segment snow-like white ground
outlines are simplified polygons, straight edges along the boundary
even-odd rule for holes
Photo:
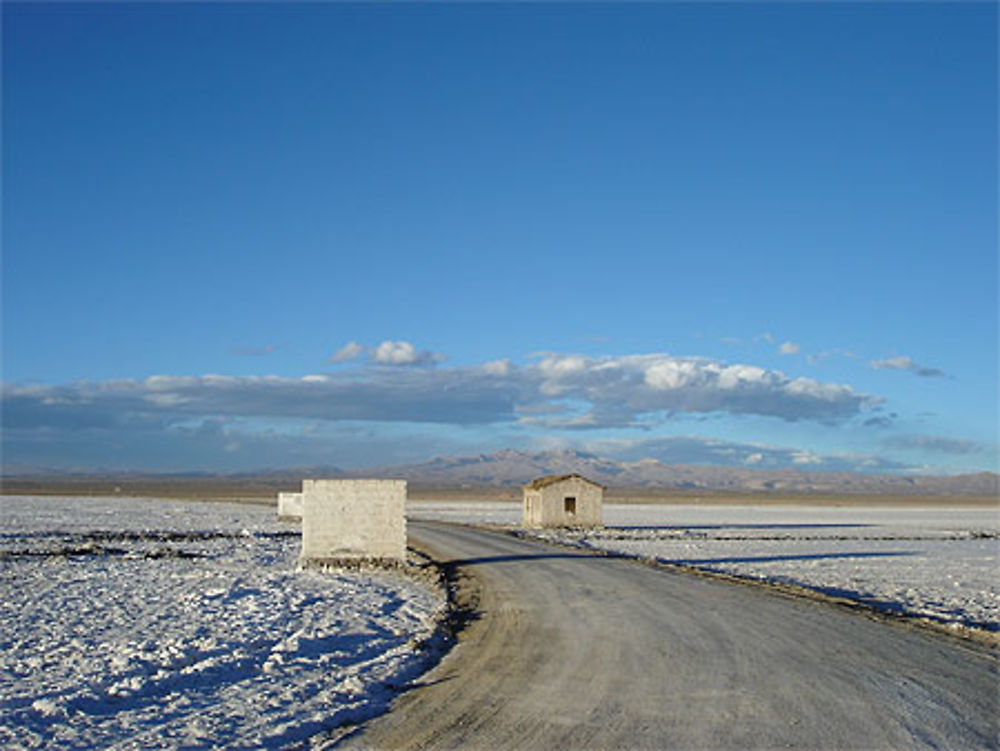
[[[647,505],[604,505],[605,529],[589,531],[550,530],[529,532],[534,537],[745,577],[793,584],[859,601],[881,609],[1000,632],[1000,514],[996,509],[945,507],[894,507]],[[520,504],[482,503],[417,502],[410,504],[410,518],[516,526],[520,521]]]
[[[283,748],[386,709],[395,687],[420,674],[427,666],[428,654],[417,647],[433,636],[444,605],[441,595],[398,574],[297,571],[301,539],[296,525],[276,522],[272,506],[108,498],[2,497],[0,519],[0,748]]]

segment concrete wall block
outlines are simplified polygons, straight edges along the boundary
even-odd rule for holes
[[[303,513],[303,494],[292,492],[282,492],[278,494],[278,508],[277,512],[279,520],[296,521],[301,521]]]
[[[345,559],[385,559],[406,560],[406,532],[405,509],[407,489],[405,480],[304,480],[303,485],[303,518],[302,559],[315,561]]]

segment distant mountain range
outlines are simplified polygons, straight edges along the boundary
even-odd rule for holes
[[[516,486],[546,474],[578,473],[613,488],[673,491],[777,492],[819,494],[874,494],[996,496],[1000,493],[1000,475],[987,472],[953,476],[913,476],[749,469],[742,468],[665,464],[653,458],[630,462],[614,460],[575,450],[531,452],[504,450],[493,453],[470,456],[437,458],[422,463],[378,468],[364,473],[370,476],[399,476],[417,485],[487,487],[505,487]]]
[[[146,484],[210,485],[253,488],[261,490],[291,488],[304,477],[399,477],[416,487],[487,489],[513,489],[542,475],[578,473],[617,490],[638,490],[650,492],[700,492],[822,494],[909,495],[983,497],[1000,497],[1000,475],[988,472],[951,476],[884,475],[741,468],[666,464],[652,458],[629,462],[610,459],[575,450],[531,452],[504,450],[489,454],[436,458],[423,463],[392,465],[351,472],[331,465],[227,474],[197,473],[118,473],[107,471],[83,473],[51,473],[25,468],[4,470],[4,485],[12,491],[29,483],[40,486],[47,480],[61,484],[102,480],[106,482],[144,480]]]

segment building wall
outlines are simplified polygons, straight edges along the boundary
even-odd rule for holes
[[[525,489],[523,521],[524,525],[530,527],[595,527],[603,525],[602,516],[603,488],[578,478],[573,478],[535,490]],[[575,513],[568,515],[565,510],[565,500],[568,496],[575,499]]]
[[[304,480],[303,488],[302,560],[327,560],[368,558],[404,560],[406,555],[406,524],[405,520],[406,480]]]
[[[279,520],[288,521],[301,521],[303,513],[303,493],[282,492],[278,494],[278,508],[277,512]]]
[[[542,508],[542,496],[541,491],[535,490],[525,489],[523,500],[523,525],[527,527],[539,527],[544,526]]]

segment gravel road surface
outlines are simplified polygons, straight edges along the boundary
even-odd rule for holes
[[[998,658],[994,651],[909,627],[891,624],[823,603],[789,597],[754,587],[704,579],[624,561],[571,552],[491,532],[436,523],[410,523],[410,536],[480,584],[479,617],[462,632],[460,642],[418,687],[401,696],[391,711],[344,741],[345,747],[389,749],[912,749],[916,748],[997,749],[998,743]]]

